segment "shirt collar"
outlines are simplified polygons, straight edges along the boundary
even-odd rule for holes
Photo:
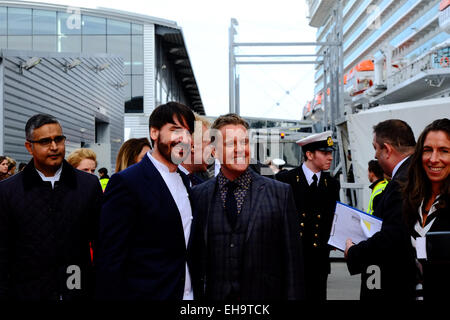
[[[179,170],[187,175],[191,174],[190,173],[185,167],[180,164],[179,166],[178,164],[178,168]]]
[[[170,172],[169,168],[165,165],[153,157],[150,152],[147,152],[147,155],[154,165],[159,172],[169,173],[173,173],[174,172]]]
[[[61,165],[57,171],[56,171],[55,175],[51,177],[47,177],[40,171],[36,168],[35,169],[43,181],[47,181],[51,182],[53,188],[55,182],[60,180],[63,164],[61,164]]]
[[[313,171],[307,167],[305,161],[302,165],[302,169],[305,175],[306,180],[307,180],[309,186],[313,181],[313,176],[314,174],[316,175],[318,179],[317,181],[320,181],[321,173],[321,171],[317,172],[319,173],[314,173]]]
[[[247,168],[247,170],[232,182],[236,183],[240,188],[247,189],[251,183],[251,179],[250,168]],[[221,170],[217,177],[220,189],[224,188],[229,181],[230,183],[230,180],[223,175],[222,171]]]
[[[38,173],[41,178],[45,181],[49,181],[53,180],[55,181],[59,181],[61,174],[63,165],[61,163],[61,165],[57,171],[56,171],[55,175],[51,177],[47,177],[40,171],[36,168],[35,169]]]
[[[407,157],[402,160],[395,166],[393,170],[391,178],[392,177],[393,179],[396,173],[400,167],[409,157],[409,156]]]
[[[386,180],[383,178],[381,179],[379,179],[373,182],[369,187],[369,188],[373,190],[376,186],[378,183],[383,182]]]

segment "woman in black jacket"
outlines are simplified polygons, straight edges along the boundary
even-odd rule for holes
[[[419,238],[425,237],[427,233],[438,231],[450,231],[450,180],[449,176],[450,170],[450,119],[444,118],[433,122],[425,128],[418,140],[415,151],[412,157],[408,175],[408,180],[404,189],[405,199],[404,211],[411,235],[412,244],[417,250],[419,246]],[[422,259],[417,259],[417,299],[432,300],[446,296],[441,294],[443,289],[448,290],[450,285],[450,275],[448,271],[450,267],[450,261],[442,261],[438,264]]]

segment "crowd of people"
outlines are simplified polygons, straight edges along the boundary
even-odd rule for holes
[[[312,135],[297,142],[303,153],[303,163],[290,171],[282,168],[285,163],[280,159],[264,165],[275,169],[269,178],[260,174],[261,164],[250,163],[249,123],[234,113],[219,116],[212,124],[183,104],[171,102],[156,107],[149,119],[149,138],[131,139],[123,144],[117,155],[115,172],[110,177],[106,168],[98,169],[99,178],[94,175],[98,164],[95,152],[87,147],[72,151],[65,160],[65,137],[59,121],[51,115],[39,114],[30,118],[25,127],[25,147],[33,158],[14,175],[16,163],[10,158],[0,156],[0,299],[39,300],[180,300],[219,301],[300,300],[326,301],[327,281],[330,270],[330,247],[328,242],[340,189],[339,182],[329,172],[335,149],[331,131]],[[376,161],[369,162],[368,177],[371,184],[372,194],[367,212],[382,219],[382,229],[366,240],[355,244],[348,238],[344,254],[350,274],[361,274],[361,299],[442,299],[442,289],[450,284],[446,270],[450,262],[427,260],[420,253],[422,240],[432,231],[450,231],[450,119],[444,118],[435,121],[426,127],[416,142],[410,126],[402,120],[391,119],[380,122],[374,127],[373,142]],[[379,285],[370,285],[371,266],[377,266],[381,272]]]

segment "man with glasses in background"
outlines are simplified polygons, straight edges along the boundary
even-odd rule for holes
[[[65,161],[65,138],[60,124],[52,115],[38,114],[30,118],[25,127],[26,142],[25,146],[32,158],[23,171],[0,183],[0,299],[27,300],[72,300],[85,299],[92,294],[93,274],[89,243],[95,243],[102,193],[101,187],[96,177],[75,169]]]

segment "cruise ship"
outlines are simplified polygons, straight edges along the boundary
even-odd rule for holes
[[[450,0],[307,0],[309,22],[310,26],[317,28],[317,43],[316,52],[319,56],[315,71],[315,90],[311,93],[311,98],[303,108],[303,118],[312,120],[323,125],[323,129],[331,129],[335,131],[340,148],[335,172],[348,170],[351,164],[346,156],[351,149],[355,183],[347,183],[346,174],[341,177],[343,187],[358,190],[362,201],[352,202],[363,210],[367,201],[367,162],[374,157],[371,142],[373,124],[388,118],[401,118],[409,123],[417,137],[426,125],[436,118],[450,117]]]

